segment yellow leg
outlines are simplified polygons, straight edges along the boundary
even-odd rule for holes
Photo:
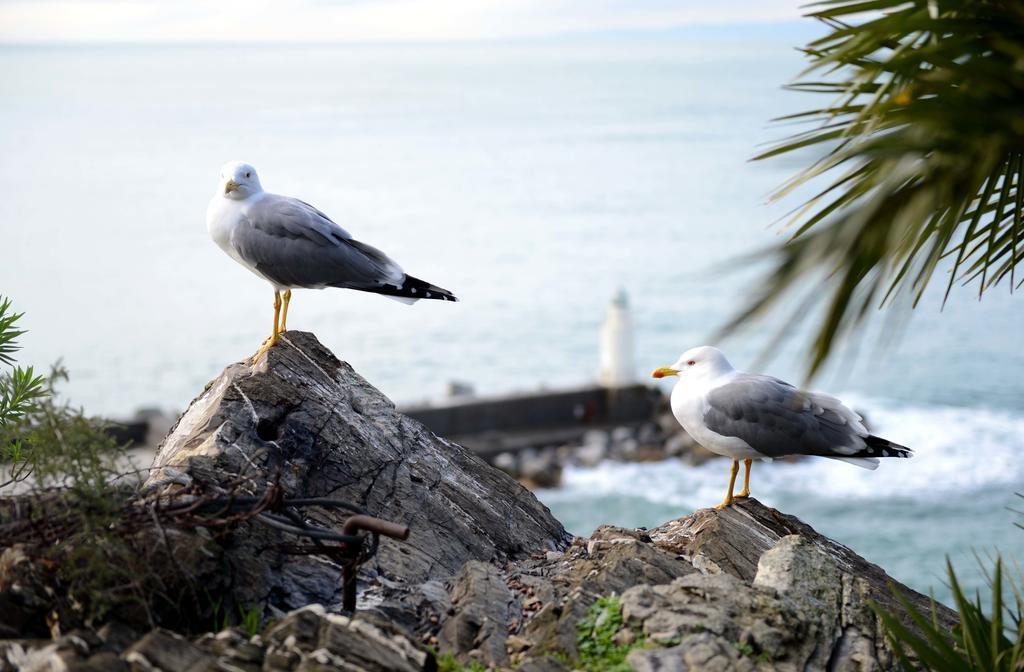
[[[291,297],[291,290],[289,289],[283,293],[283,307],[280,322],[279,334],[287,331],[287,326],[286,326],[288,310]]]
[[[744,459],[744,466],[745,470],[744,475],[744,483],[741,492],[736,495],[736,497],[743,498],[748,497],[750,494],[749,483],[752,459]]]
[[[264,342],[255,354],[253,355],[252,360],[254,362],[263,354],[278,343],[279,332],[278,328],[280,313],[282,302],[281,297],[275,289],[274,298],[274,313],[273,330],[271,336],[267,339]]]
[[[722,503],[714,507],[719,510],[723,509],[731,505],[733,500],[733,491],[736,478],[738,473],[739,465],[737,460],[732,460],[730,475],[729,487],[725,498]]]

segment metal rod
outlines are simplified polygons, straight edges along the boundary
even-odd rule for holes
[[[349,534],[340,534],[324,529],[308,527],[300,528],[266,513],[260,513],[255,517],[262,522],[271,527],[293,534],[306,537],[348,543],[358,542],[360,540],[355,535]]]
[[[408,539],[410,532],[409,526],[403,525],[365,515],[353,515],[348,518],[345,523],[342,530],[342,534],[353,534],[359,530],[366,530],[404,541]]]
[[[365,515],[353,515],[346,520],[342,530],[343,534],[354,534],[360,530],[365,530],[400,540],[406,540],[410,532],[408,526],[398,524]],[[343,565],[343,607],[346,611],[354,612],[356,607],[356,583],[358,564],[353,562]]]

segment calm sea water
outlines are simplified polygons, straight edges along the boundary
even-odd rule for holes
[[[147,404],[180,410],[225,364],[252,353],[270,329],[272,292],[208,241],[203,218],[221,163],[238,158],[255,164],[267,189],[310,200],[360,238],[386,250],[412,273],[457,292],[462,303],[405,305],[353,292],[298,292],[289,325],[311,331],[399,403],[438,397],[449,380],[467,381],[486,393],[588,382],[597,374],[597,331],[607,300],[621,286],[633,297],[638,374],[671,361],[685,348],[702,343],[752,291],[755,265],[730,259],[779,240],[771,224],[784,210],[764,205],[767,193],[799,166],[794,159],[765,164],[747,162],[759,145],[786,132],[766,122],[805,103],[779,87],[802,67],[791,40],[766,33],[745,39],[624,41],[421,47],[332,47],[0,48],[0,290],[26,312],[23,360],[43,367],[62,356],[73,374],[66,393],[91,412],[118,415]],[[897,347],[841,361],[816,383],[853,400],[880,432],[919,451],[915,460],[887,463],[873,473],[825,460],[754,467],[754,493],[853,547],[913,586],[946,595],[940,577],[947,552],[977,586],[971,549],[1021,555],[1024,541],[1013,507],[1024,476],[1024,354],[1018,343],[1024,320],[1018,299],[1000,291],[981,302],[961,291],[941,314],[933,294],[916,313]],[[718,463],[694,469],[671,463],[570,470],[565,488],[540,494],[572,531],[585,534],[598,524],[651,525],[721,499],[726,467]],[[740,368],[753,362],[778,324],[735,335],[721,344]],[[788,340],[765,370],[799,380],[800,341]]]

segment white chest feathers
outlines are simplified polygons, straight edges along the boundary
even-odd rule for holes
[[[262,197],[262,193],[253,195],[244,200],[233,200],[216,194],[208,204],[206,219],[208,233],[216,244],[226,253],[244,266],[249,267],[248,263],[244,261],[232,243],[232,236],[237,227],[245,224],[247,211],[256,200]]]
[[[673,414],[679,423],[694,440],[710,451],[734,459],[759,458],[763,456],[752,449],[750,445],[740,438],[723,436],[709,429],[703,420],[707,409],[706,395],[709,391],[729,381],[727,376],[704,384],[686,384],[681,379],[674,387],[671,396],[671,407]]]

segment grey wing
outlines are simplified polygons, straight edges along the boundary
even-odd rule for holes
[[[724,436],[740,438],[755,450],[769,457],[792,455],[849,456],[863,450],[868,433],[860,417],[836,399],[824,394],[801,391],[785,382],[768,376],[742,375],[733,381],[712,390],[707,395],[704,422],[713,431]]]
[[[353,239],[350,234],[314,207],[300,200],[281,196],[268,195],[248,209],[245,222],[237,227],[232,234],[231,243],[242,257],[267,279],[283,287],[346,287],[358,289],[372,289],[385,285],[401,286],[405,276],[402,268],[381,251]]]

